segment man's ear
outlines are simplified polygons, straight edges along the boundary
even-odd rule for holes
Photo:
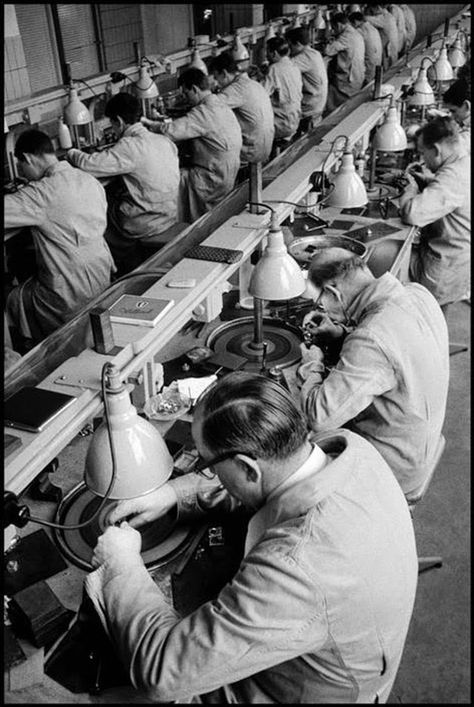
[[[258,461],[244,454],[237,454],[235,457],[241,464],[245,466],[246,472],[247,480],[254,483],[259,481],[262,475],[262,472],[258,463]]]

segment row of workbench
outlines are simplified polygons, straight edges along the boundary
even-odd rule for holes
[[[8,456],[5,463],[5,488],[19,494],[35,477],[78,433],[101,410],[100,375],[104,363],[109,359],[120,368],[123,381],[143,373],[145,396],[153,394],[155,361],[159,359],[159,353],[194,315],[207,322],[219,315],[223,293],[229,280],[240,270],[243,278],[245,268],[240,264],[228,264],[191,260],[182,256],[184,251],[195,243],[242,250],[244,264],[264,239],[269,220],[268,213],[250,213],[244,206],[248,198],[248,185],[244,184],[236,189],[219,207],[182,231],[178,237],[142,265],[126,280],[114,285],[71,322],[47,339],[6,372],[5,391],[7,396],[26,383],[76,395],[76,402],[40,434],[15,430],[23,444]],[[330,170],[339,157],[330,151],[332,142],[337,135],[347,135],[350,146],[367,147],[370,133],[384,115],[386,102],[372,100],[373,86],[369,85],[358,95],[336,110],[313,131],[296,142],[263,170],[263,185],[259,199],[264,202],[301,202],[311,188],[309,180],[312,173],[325,167]],[[98,305],[109,306],[123,291],[174,300],[174,305],[155,328],[113,324],[114,339],[119,351],[107,356],[96,353],[92,347],[88,315],[91,308]],[[401,95],[402,87],[413,80],[415,71],[424,57],[440,47],[442,40],[440,36],[429,48],[418,45],[410,54],[408,66],[403,58],[385,76],[396,98]],[[272,203],[280,223],[295,209],[287,203]],[[170,288],[171,281],[190,279],[197,280],[193,289]],[[399,237],[403,238],[408,229],[398,221]]]

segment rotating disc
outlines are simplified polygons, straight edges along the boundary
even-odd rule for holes
[[[373,189],[366,189],[369,201],[376,201],[381,199],[390,198],[394,198],[400,196],[401,191],[397,187],[387,184],[376,182],[374,185]]]
[[[178,556],[189,544],[193,536],[192,528],[182,525],[177,526],[177,511],[175,507],[159,519],[138,529],[142,537],[142,548],[141,555],[145,565],[149,570],[153,570]],[[61,551],[72,563],[86,570],[93,569],[90,561],[99,535],[103,533],[107,526],[107,518],[117,501],[109,500],[96,518],[83,528],[72,530],[64,530],[54,529],[54,537]],[[103,500],[88,490],[85,484],[81,483],[67,494],[59,505],[55,521],[65,525],[73,525],[81,523],[91,517]]]
[[[213,330],[206,341],[206,345],[213,349],[217,353],[230,352],[247,358],[248,362],[244,365],[243,369],[249,371],[259,371],[262,363],[262,347],[253,347],[254,335],[254,317],[244,317],[227,322]],[[273,319],[263,318],[262,338],[267,344],[266,363],[286,367],[298,362],[301,357],[300,345],[302,338],[298,329],[282,321],[277,322]]]

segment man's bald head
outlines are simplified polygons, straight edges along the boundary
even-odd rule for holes
[[[308,278],[313,285],[318,288],[322,288],[326,284],[331,284],[345,278],[346,276],[359,270],[369,273],[368,269],[361,257],[344,248],[336,247],[329,247],[316,252],[311,261],[308,274]]]

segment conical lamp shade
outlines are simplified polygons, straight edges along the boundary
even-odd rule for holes
[[[441,50],[439,55],[434,64],[429,67],[428,72],[429,77],[437,81],[449,81],[454,78],[453,69],[447,58],[447,51],[444,46]]]
[[[413,86],[413,95],[410,96],[408,100],[408,105],[413,106],[422,106],[431,105],[436,102],[433,90],[430,85],[427,78],[427,70],[423,68],[420,68],[418,76]]]
[[[271,229],[268,235],[268,242],[263,254],[253,270],[248,289],[250,294],[255,298],[269,300],[285,300],[300,296],[305,291],[306,283],[300,267],[294,258],[288,253],[281,230],[277,227],[275,231]]]
[[[200,56],[198,49],[194,49],[192,53],[192,60],[190,63],[190,68],[198,69],[208,76],[208,71],[207,67],[205,63]]]
[[[268,26],[265,35],[265,40],[275,37],[275,32],[272,24],[271,24],[269,25]]]
[[[75,125],[84,125],[90,123],[92,120],[90,113],[86,106],[78,99],[77,89],[71,87],[69,95],[69,101],[64,110],[64,122],[68,125],[74,126]]]
[[[396,107],[392,106],[388,110],[384,123],[377,129],[373,142],[373,147],[378,150],[390,152],[402,151],[407,148],[407,139],[406,134],[399,120]]]
[[[151,99],[159,96],[159,92],[155,82],[153,80],[148,72],[146,66],[141,66],[140,69],[139,78],[133,86],[135,96],[140,99]]]
[[[448,59],[453,69],[456,69],[465,64],[466,58],[461,46],[461,41],[457,38],[448,53]]]
[[[173,460],[163,439],[157,429],[149,422],[138,415],[136,409],[131,403],[127,388],[123,387],[120,391],[108,394],[109,418],[117,465],[115,481],[109,497],[115,500],[129,499],[147,494],[163,485],[170,476],[173,468]],[[99,496],[105,496],[112,477],[112,457],[106,423],[104,421],[96,430],[86,456],[84,480],[89,490]]]
[[[249,59],[249,53],[248,51],[242,42],[238,34],[235,34],[233,45],[231,51],[232,58],[237,62],[244,61]]]
[[[333,180],[334,189],[327,198],[326,203],[331,206],[346,208],[352,208],[362,206],[368,203],[368,198],[366,190],[362,180],[355,170],[352,152],[347,152],[343,154],[341,166]]]

